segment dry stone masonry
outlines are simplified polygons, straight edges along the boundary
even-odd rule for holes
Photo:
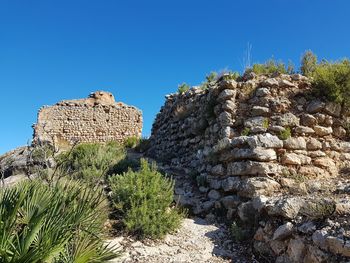
[[[54,142],[59,146],[71,145],[76,142],[101,142],[116,141],[120,142],[129,137],[134,136],[140,137],[142,129],[142,112],[135,107],[119,102],[115,102],[113,95],[107,92],[98,91],[91,94],[87,99],[69,100],[62,101],[52,106],[47,106],[43,107],[39,110],[37,123],[34,126],[34,143],[39,141]]]
[[[150,155],[167,163],[172,167],[184,167],[196,177],[199,189],[205,198],[194,206],[193,213],[198,214],[211,215],[217,211],[225,211],[228,220],[239,219],[242,224],[251,224],[255,225],[254,248],[258,255],[269,258],[273,257],[279,262],[346,262],[344,258],[350,257],[350,181],[347,176],[350,168],[350,147],[349,136],[350,110],[341,105],[314,97],[309,79],[298,74],[292,75],[260,76],[250,73],[237,82],[224,75],[210,85],[209,89],[193,88],[182,94],[167,95],[165,104],[157,116],[152,129]],[[183,198],[191,193],[180,193]]]

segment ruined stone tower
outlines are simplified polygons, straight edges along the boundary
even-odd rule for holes
[[[99,91],[89,94],[87,99],[67,100],[59,102],[52,106],[45,106],[39,109],[37,123],[33,125],[34,131],[34,137],[33,142],[36,143],[40,141],[45,142],[54,143],[58,146],[69,146],[76,142],[93,142],[122,141],[126,138],[133,136],[141,137],[142,128],[142,112],[134,106],[129,106],[120,102],[115,102],[114,96],[110,92]]]

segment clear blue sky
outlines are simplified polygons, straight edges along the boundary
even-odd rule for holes
[[[176,91],[178,84],[184,82],[194,85],[201,83],[208,72],[228,68],[241,71],[244,52],[249,42],[252,46],[252,58],[254,62],[262,62],[271,57],[284,60],[291,59],[298,66],[301,53],[310,48],[320,57],[335,59],[350,56],[350,0],[276,0],[202,1],[180,0],[169,1],[65,0],[52,1],[48,0],[0,0],[0,87],[1,91],[0,114],[1,119],[0,134],[0,153],[21,145],[25,145],[32,135],[31,125],[36,121],[37,110],[43,105],[50,105],[63,99],[84,98],[93,90],[105,90],[113,92],[117,100],[139,107],[144,113],[144,135],[149,135],[153,120],[164,101],[164,95]]]

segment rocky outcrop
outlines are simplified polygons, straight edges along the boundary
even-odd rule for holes
[[[129,137],[135,136],[140,137],[142,129],[142,115],[141,111],[134,107],[120,102],[115,102],[113,95],[107,92],[98,91],[91,94],[87,99],[71,100],[62,101],[52,106],[43,107],[39,110],[37,123],[34,126],[34,143],[39,142],[46,142],[55,143],[56,146],[68,146],[78,142],[101,142],[116,141],[121,142]]]
[[[230,80],[225,75],[210,84],[208,89],[194,88],[182,94],[167,95],[165,104],[161,109],[153,125],[149,155],[173,167],[183,168],[195,176],[200,192],[206,197],[192,210],[197,214],[207,215],[224,210],[228,220],[239,220],[246,224],[253,224],[256,228],[254,247],[256,252],[269,258],[274,258],[279,262],[330,262],[335,259],[339,262],[344,258],[349,257],[349,247],[347,243],[350,238],[347,231],[350,222],[343,219],[350,216],[348,190],[344,190],[350,183],[346,177],[350,166],[350,147],[348,125],[350,118],[349,110],[338,104],[314,97],[309,80],[301,75],[256,76],[252,74],[239,81]],[[326,241],[319,242],[313,237],[317,231],[326,231],[325,237]],[[346,225],[342,231],[338,226],[339,222]]]
[[[37,177],[36,171],[40,169],[44,169],[46,164],[44,163],[42,159],[37,153],[33,147],[29,146],[23,146],[10,151],[0,156],[0,188],[4,186],[9,186],[15,184],[20,181],[27,179],[32,179]],[[48,162],[49,163],[53,164],[53,162]]]

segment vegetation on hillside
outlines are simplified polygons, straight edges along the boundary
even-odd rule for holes
[[[347,59],[334,62],[323,61],[318,64],[313,72],[311,73],[313,86],[315,91],[316,95],[323,96],[332,101],[350,106],[350,61]]]
[[[311,50],[307,50],[303,55],[301,61],[301,65],[300,69],[301,73],[305,76],[311,76],[311,75],[315,70],[317,66],[317,57]]]
[[[343,104],[350,106],[350,60],[346,58],[335,62],[324,60],[318,62],[317,57],[312,51],[308,50],[302,55],[299,72],[295,71],[294,64],[290,61],[286,64],[281,61],[277,61],[272,58],[263,63],[256,63],[245,69],[244,75],[245,74],[252,72],[258,75],[292,74],[296,73],[300,73],[310,78],[312,82],[313,90],[316,96],[326,97],[328,100]],[[228,80],[237,80],[240,76],[238,72],[229,71],[218,74],[216,72],[212,72],[206,76],[206,81],[200,85],[202,89],[207,89],[211,87],[214,82],[221,79]],[[189,88],[189,86],[183,85],[179,86],[179,93],[186,92]]]
[[[43,164],[42,168],[45,172],[39,174],[39,179],[32,181],[26,181],[11,187],[0,189],[0,261],[5,263],[16,262],[40,263],[44,262],[61,263],[82,262],[104,262],[118,256],[115,248],[108,248],[103,240],[105,231],[104,226],[108,218],[113,219],[116,214],[124,223],[124,227],[129,231],[142,237],[159,238],[178,227],[183,214],[177,208],[173,207],[173,199],[174,181],[165,177],[143,159],[141,163],[126,157],[126,153],[125,144],[109,143],[105,144],[91,143],[83,143],[75,146],[70,150],[54,157],[56,165],[52,167],[46,165],[56,152],[46,147],[40,147],[33,150],[31,159]],[[148,144],[148,139],[137,139],[137,149],[144,149]],[[112,200],[106,196],[109,186],[112,191]],[[40,176],[50,174],[50,180]],[[120,173],[107,179],[112,174]],[[136,142],[130,138],[129,142]]]
[[[272,58],[270,59],[264,63],[259,63],[253,64],[253,66],[252,67],[247,69],[246,72],[253,72],[258,75],[263,74],[293,74],[294,72],[294,65],[289,61],[287,65],[286,65],[281,61],[276,61],[276,60]]]
[[[124,145],[126,148],[133,149],[136,151],[141,152],[146,152],[149,147],[149,138],[143,137],[131,136],[133,137],[129,137],[124,141]]]
[[[72,152],[66,152],[60,155],[60,159],[64,161],[61,167],[63,174],[70,177],[70,178],[82,180],[92,185],[98,184],[102,181],[109,170],[116,164],[125,158],[126,155],[124,147],[114,142],[111,142],[106,144],[90,143],[84,143],[80,144],[73,148]]]
[[[318,96],[323,96],[332,101],[350,106],[350,60],[346,58],[341,60],[336,61],[332,61],[322,60],[318,63],[317,56],[309,50],[304,53],[304,54],[301,60],[301,73],[306,76],[311,78],[314,89],[315,94]]]
[[[190,89],[190,86],[187,84],[185,83],[183,83],[179,85],[178,88],[178,93],[180,94],[184,93]]]

